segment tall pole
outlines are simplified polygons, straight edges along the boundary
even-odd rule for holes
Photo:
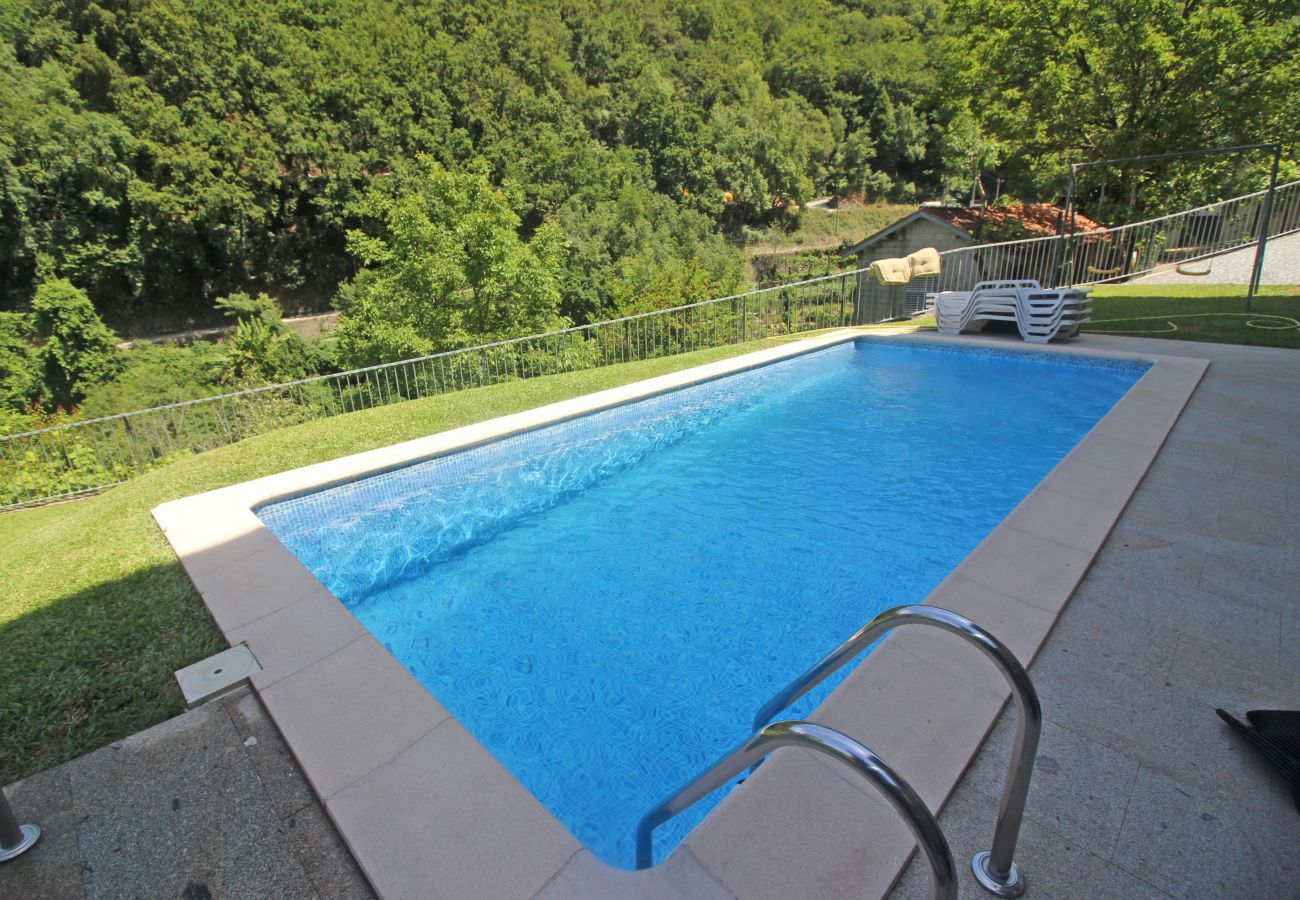
[[[1064,266],[1064,248],[1066,240],[1066,223],[1068,215],[1071,225],[1071,232],[1073,232],[1073,199],[1076,187],[1076,175],[1080,164],[1071,164],[1070,176],[1065,201],[1058,218],[1058,238],[1053,269],[1054,284],[1049,287],[1054,288],[1061,286],[1061,273]]]
[[[1246,299],[1245,310],[1251,312],[1252,300],[1258,290],[1262,272],[1265,250],[1271,224],[1272,207],[1279,169],[1282,144],[1275,144],[1269,185],[1263,204],[1259,237]]]

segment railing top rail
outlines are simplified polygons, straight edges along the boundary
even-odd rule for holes
[[[794,282],[761,288],[716,298],[628,315],[536,334],[507,338],[470,347],[456,348],[416,357],[278,383],[185,400],[6,435],[0,435],[0,444],[41,435],[134,418],[168,410],[177,410],[310,385],[353,378],[402,366],[421,364],[473,353],[607,327],[683,311],[859,275],[867,271],[867,266]],[[1260,196],[1267,191],[1260,191],[1155,218],[1083,234],[1089,236],[1102,236]],[[1022,245],[1058,240],[1058,235],[1049,235],[1012,241],[967,246],[947,251],[940,255],[951,258],[994,248],[1012,248]],[[1300,186],[1300,179],[1276,187],[1279,191]]]
[[[1041,242],[1050,242],[1058,239],[1059,235],[1054,234],[1016,240],[981,244],[972,244],[941,252],[943,256],[955,255],[983,250],[994,247],[1003,248]],[[1087,232],[1091,234],[1099,232]]]
[[[751,290],[746,292],[574,326],[541,333],[520,336],[462,348],[456,348],[426,355],[267,385],[185,400],[18,433],[0,436],[0,443],[47,433],[125,419],[161,411],[191,407],[329,381],[343,379],[401,366],[416,364],[594,329],[682,311],[853,276],[865,272],[865,268],[844,270],[824,276]]]
[[[1118,231],[1143,226],[1187,216],[1225,206],[1229,204],[1238,203],[1266,195],[1267,189],[1247,194],[1223,199],[1196,207],[1165,214],[1148,219],[1114,226],[1110,226],[1102,230],[1077,233],[1086,236]],[[1275,192],[1290,188],[1300,186],[1300,179],[1283,184],[1276,185]]]
[[[1092,237],[1100,237],[1124,230],[1175,219],[1234,203],[1245,201],[1265,195],[1267,190],[1260,191],[1220,200],[1200,206],[1130,223],[1084,232],[1076,232],[1075,236]],[[983,244],[974,244],[945,251],[944,256],[971,253],[995,247],[1006,248],[1038,242],[1045,242],[1059,239],[1060,235],[1053,234],[1002,242]],[[1300,186],[1300,179],[1276,186],[1276,192]]]
[[[874,785],[907,823],[930,866],[930,900],[955,900],[957,893],[956,871],[950,848],[936,819],[915,790],[878,756],[865,746],[836,730],[812,723],[791,721],[772,724],[760,731],[645,814],[638,825],[636,836],[636,867],[641,870],[653,864],[653,833],[656,828],[759,762],[775,750],[789,746],[802,746],[825,754],[845,764]]]

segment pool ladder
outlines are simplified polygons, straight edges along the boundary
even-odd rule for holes
[[[1018,710],[1016,739],[999,808],[991,850],[975,854],[970,865],[979,884],[995,896],[1013,898],[1024,894],[1025,882],[1013,860],[1041,729],[1042,713],[1036,690],[1023,666],[1003,643],[966,617],[937,607],[912,605],[885,610],[765,704],[754,719],[755,735],[644,815],[636,831],[636,868],[641,869],[653,865],[652,835],[656,828],[747,769],[755,768],[769,753],[784,746],[804,746],[834,757],[870,781],[903,817],[930,865],[930,900],[953,900],[957,895],[957,881],[951,851],[934,815],[910,786],[867,747],[838,731],[808,722],[767,723],[891,630],[909,624],[928,625],[952,633],[971,643],[998,667],[1011,688]]]

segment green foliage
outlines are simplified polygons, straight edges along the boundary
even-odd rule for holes
[[[379,225],[372,234],[357,230],[350,234],[350,247],[368,265],[343,296],[343,312],[336,333],[341,363],[350,367],[411,357],[492,340],[552,330],[569,324],[558,315],[560,273],[565,243],[555,223],[543,223],[528,242],[519,237],[519,222],[505,190],[495,189],[482,174],[453,174],[425,156],[400,172],[393,189],[370,193],[364,208]]]
[[[713,222],[704,214],[639,184],[626,183],[611,197],[576,196],[560,210],[559,222],[569,241],[563,278],[564,294],[563,313],[575,320],[592,320],[614,316],[626,303],[630,285],[645,283],[659,268],[669,280],[690,269],[712,285],[713,297],[745,289],[743,255],[713,231]]]
[[[140,345],[122,354],[123,370],[114,380],[91,387],[78,409],[80,418],[93,418],[212,395],[226,389],[221,385],[226,359],[226,350],[221,345],[204,342],[197,342],[188,346],[170,346]]]
[[[21,409],[31,404],[39,394],[40,376],[40,367],[32,351],[30,340],[32,329],[31,317],[25,314],[0,312],[0,407],[9,410]]]
[[[264,292],[252,297],[239,291],[216,301],[216,306],[237,320],[236,329],[224,342],[225,356],[219,383],[227,385],[251,386],[296,380],[330,369],[331,361],[319,345],[309,344],[283,322],[279,306]]]
[[[1062,191],[1072,162],[1281,139],[1295,144],[1300,100],[1300,33],[1293,5],[1236,0],[1187,3],[1180,0],[1069,0],[1048,4],[1026,0],[952,0],[949,17],[956,34],[947,45],[945,86],[951,108],[971,110],[984,133],[1005,145],[1012,191],[1042,195]],[[1242,184],[1243,169],[1254,172],[1254,188],[1259,188],[1260,156],[1251,167],[1240,159],[1227,162],[1165,163],[1128,170],[1089,173],[1082,191],[1098,193],[1107,178],[1111,194],[1130,199],[1135,188],[1142,201],[1169,206],[1201,200],[1207,187],[1220,197],[1230,195]],[[1179,173],[1200,172],[1187,184],[1179,185]]]
[[[984,134],[977,117],[966,107],[956,113],[942,130],[938,142],[938,152],[946,176],[945,180],[949,190],[961,191],[972,190],[975,182],[984,172],[994,169],[1000,161],[1002,147],[998,141]]]
[[[32,304],[37,338],[43,342],[36,356],[41,366],[45,403],[52,406],[70,407],[78,403],[93,386],[109,380],[117,374],[121,365],[120,352],[116,349],[117,337],[100,319],[85,292],[63,278],[42,283],[37,289]]]
[[[280,322],[270,323],[261,318],[240,319],[235,330],[224,343],[225,354],[220,382],[228,388],[233,386],[244,387],[293,381],[317,374],[328,366],[328,362],[318,348],[305,342],[294,332],[285,328]]]
[[[236,292],[215,301],[216,308],[240,322],[248,320],[256,320],[266,324],[274,331],[281,332],[285,330],[280,309],[273,299],[265,293],[259,293],[254,297],[242,292]]]
[[[58,264],[53,274],[67,278],[86,288],[95,301],[108,307],[115,303],[129,304],[135,299],[140,275],[140,249],[132,234],[129,194],[133,139],[127,126],[116,116],[90,107],[74,85],[75,50],[66,47],[66,63],[42,57],[20,61],[13,45],[0,38],[0,303],[12,309],[27,301],[39,280],[38,259],[44,253]]]
[[[22,309],[35,289],[39,254],[53,259],[52,275],[77,282],[114,326],[159,327],[212,320],[217,296],[264,291],[295,305],[322,307],[357,272],[347,235],[371,227],[363,199],[422,154],[453,172],[482,172],[492,184],[514,184],[509,202],[524,242],[553,220],[576,248],[559,287],[566,316],[600,317],[623,259],[652,255],[702,263],[718,279],[735,264],[723,255],[717,234],[794,219],[799,205],[828,190],[897,193],[929,178],[927,138],[935,79],[931,48],[940,25],[938,0],[847,2],[757,0],[747,5],[638,0],[626,4],[517,2],[413,4],[391,0],[249,3],[178,0],[51,4],[13,0],[0,12],[0,308]]]

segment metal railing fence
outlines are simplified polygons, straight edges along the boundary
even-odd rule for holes
[[[930,290],[969,290],[980,281],[1033,279],[1046,286],[1098,284],[1126,279],[1167,266],[1200,260],[1257,244],[1266,190],[1151,219],[1102,230],[967,247],[943,253],[943,271]],[[1269,225],[1269,238],[1300,230],[1300,180],[1276,187]]]
[[[860,271],[852,271],[541,334],[514,338],[433,355],[202,398],[0,437],[0,509],[67,498],[113,486],[184,454],[205,451],[286,426],[398,402],[499,383],[661,357],[849,324],[855,319],[854,300]]]
[[[113,486],[181,455],[212,449],[282,427],[392,403],[504,382],[648,359],[825,328],[903,318],[924,308],[926,295],[939,290],[969,290],[982,280],[1036,279],[1045,285],[1098,283],[1126,278],[1169,264],[1197,260],[1257,242],[1264,191],[1165,216],[1101,231],[974,246],[943,252],[941,274],[902,286],[881,286],[859,269],[725,297],[390,363],[208,397],[0,437],[0,510],[75,496]],[[1300,180],[1276,187],[1269,237],[1300,230]]]

